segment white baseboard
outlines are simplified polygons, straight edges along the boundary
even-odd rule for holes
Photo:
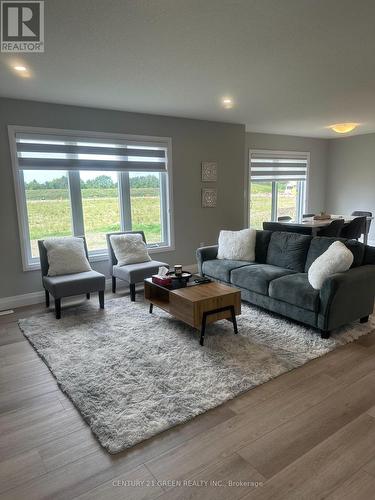
[[[26,306],[42,303],[45,299],[44,291],[34,292],[10,297],[0,298],[0,311]]]
[[[44,291],[39,291],[13,296],[0,298],[0,311],[22,307],[36,304],[43,303],[45,299],[45,295]],[[197,265],[193,264],[191,265],[183,266],[184,270],[194,273],[197,272]],[[111,289],[111,279],[106,279],[106,289],[109,290]],[[122,288],[121,281],[122,280],[118,280],[119,288]]]

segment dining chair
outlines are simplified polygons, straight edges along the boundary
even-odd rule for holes
[[[47,250],[44,244],[44,240],[38,240],[38,246],[41,266],[42,282],[45,293],[46,308],[50,306],[50,294],[54,298],[55,304],[55,313],[56,319],[61,319],[61,299],[64,297],[86,294],[87,299],[90,299],[90,292],[98,292],[100,309],[104,309],[105,276],[93,270],[70,274],[54,276],[48,276],[49,267]],[[88,260],[88,252],[85,237],[81,237],[83,241],[86,256]]]
[[[288,224],[283,224],[276,222],[263,222],[263,229],[275,232],[275,231],[286,232],[296,233],[300,234],[309,235],[313,234],[311,228],[307,227],[303,227],[298,225]]]
[[[371,223],[372,221],[367,219],[367,217],[372,217],[373,215],[374,214],[370,211],[364,211],[356,210],[358,211],[353,211],[351,215],[357,217],[366,217],[366,234],[368,234],[370,229]]]
[[[338,237],[340,236],[345,223],[343,219],[336,219],[338,220],[333,220],[330,224],[325,227],[324,227],[318,231],[317,236],[332,237]]]
[[[120,266],[119,265],[113,249],[110,237],[113,235],[132,234],[140,234],[145,244],[146,244],[145,236],[143,231],[126,231],[120,232],[107,233],[106,236],[109,258],[109,269],[112,280],[112,292],[116,294],[116,278],[124,281],[129,285],[131,301],[135,301],[136,283],[140,282],[158,272],[160,266],[169,268],[169,264],[162,262],[153,260],[144,262],[131,264]]]
[[[358,240],[363,234],[366,234],[367,228],[367,217],[356,217],[351,221],[343,227],[340,236],[344,238],[350,239],[354,239]]]
[[[276,219],[279,221],[291,221],[292,219],[292,217],[288,216],[280,216]]]

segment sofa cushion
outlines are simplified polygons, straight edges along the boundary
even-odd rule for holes
[[[273,231],[261,230],[257,230],[256,234],[255,257],[255,261],[258,263],[266,263],[267,257],[267,253],[270,240]]]
[[[221,259],[222,260],[216,259],[212,260],[208,260],[203,262],[202,267],[202,272],[203,274],[221,281],[230,282],[231,271],[234,269],[246,266],[253,264],[252,263],[244,261],[231,260]]]
[[[267,295],[270,282],[275,279],[279,278],[283,276],[296,273],[294,271],[276,266],[265,264],[255,264],[232,270],[231,275],[231,283],[242,288],[247,289],[260,294]]]
[[[274,280],[270,283],[269,290],[269,296],[273,298],[302,308],[311,311],[317,312],[319,309],[319,291],[314,289],[310,284],[308,280],[308,275],[305,273],[297,273],[299,274],[288,275]]]
[[[357,267],[363,264],[366,246],[363,244],[355,240],[348,240],[343,238],[325,237],[314,237],[311,242],[309,250],[307,255],[305,269],[307,273],[312,263],[330,247],[335,241],[339,241],[343,242],[352,253],[354,258],[353,263],[351,267]]]
[[[43,282],[44,288],[52,294],[54,298],[59,298],[105,290],[105,276],[102,274],[92,270],[92,271],[77,273],[61,276],[43,276]]]
[[[303,272],[305,268],[306,258],[312,238],[311,236],[285,232],[273,232],[269,243],[267,255],[267,264],[278,266],[282,268],[289,269],[299,272]]]

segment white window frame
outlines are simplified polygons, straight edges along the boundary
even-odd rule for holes
[[[16,201],[20,240],[23,271],[31,271],[40,269],[39,258],[32,257],[31,250],[25,188],[22,171],[19,167],[16,150],[16,134],[23,133],[33,133],[48,135],[68,136],[93,139],[128,142],[133,145],[156,146],[167,146],[166,158],[167,162],[167,173],[160,176],[161,180],[166,179],[164,187],[160,187],[161,205],[161,222],[163,230],[167,237],[167,242],[163,245],[149,244],[148,249],[149,253],[169,252],[175,250],[173,195],[172,142],[171,137],[163,137],[136,135],[120,134],[74,130],[8,125],[8,132]],[[126,193],[124,184],[127,172],[119,172],[119,188],[120,218],[121,230],[128,230],[128,222],[125,222],[124,213],[126,206],[123,198]],[[90,262],[108,260],[108,249],[89,251]],[[73,227],[73,209],[82,200],[78,198],[71,203],[72,209],[72,234],[79,234],[83,228]],[[68,174],[70,182],[79,182],[79,172],[70,171]],[[78,176],[75,181],[73,176]]]
[[[259,149],[249,148],[248,153],[248,157],[245,169],[245,219],[246,227],[250,227],[251,180],[251,155],[256,153],[261,154],[266,154],[268,153],[274,155],[287,156],[290,158],[300,158],[301,155],[306,156],[307,161],[306,178],[304,189],[302,207],[301,213],[308,212],[309,210],[309,187],[310,165],[310,152],[305,152],[285,150],[281,150]],[[271,218],[273,221],[275,212],[277,217],[277,192],[272,194],[272,214]],[[301,204],[301,200],[297,200],[297,203]],[[275,202],[274,195],[276,195],[276,200]],[[262,181],[254,181],[258,183]]]

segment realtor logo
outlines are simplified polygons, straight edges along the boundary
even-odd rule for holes
[[[22,1],[1,1],[1,52],[44,52],[44,1],[37,1],[26,0]]]

